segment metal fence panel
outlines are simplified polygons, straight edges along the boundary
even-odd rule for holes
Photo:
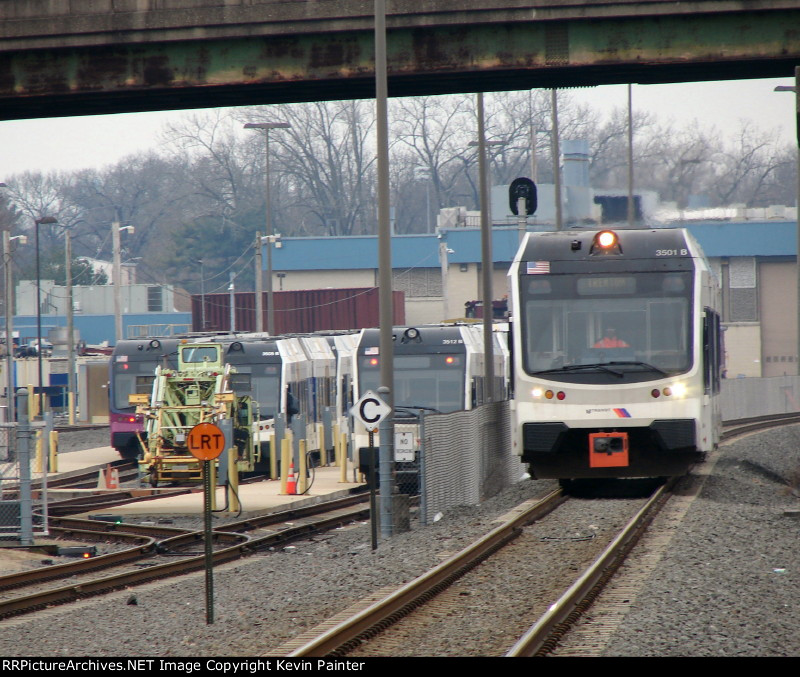
[[[14,539],[25,545],[31,545],[35,536],[46,536],[49,532],[46,503],[47,499],[47,444],[42,444],[38,455],[36,442],[39,432],[28,426],[21,426],[16,423],[1,423],[0,428],[0,539]],[[43,437],[47,437],[41,428]]]
[[[425,416],[422,449],[424,464],[422,521],[427,523],[438,513],[458,505],[475,505],[495,495],[500,491],[518,481],[524,472],[524,466],[511,451],[507,401],[484,405],[474,410]]]

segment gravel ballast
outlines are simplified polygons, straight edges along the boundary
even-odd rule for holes
[[[492,529],[494,520],[525,499],[542,495],[554,487],[554,482],[526,480],[481,505],[451,509],[437,523],[425,527],[412,523],[412,530],[381,543],[376,552],[371,550],[369,524],[359,524],[302,542],[278,552],[262,554],[214,569],[214,625],[205,624],[205,589],[203,573],[160,584],[149,584],[103,597],[0,622],[0,655],[7,657],[251,657],[272,655],[290,639],[348,607],[380,587],[406,582],[468,544],[473,538]],[[800,656],[800,553],[800,520],[793,511],[800,509],[800,497],[787,486],[800,467],[800,426],[750,436],[726,446],[675,533],[673,539],[603,652],[608,656]],[[60,438],[60,451],[81,448],[80,434],[70,433]],[[473,633],[493,632],[476,617],[470,620]],[[578,531],[593,524],[590,507],[583,523],[569,525]]]

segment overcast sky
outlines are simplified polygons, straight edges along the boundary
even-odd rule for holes
[[[158,150],[157,137],[167,120],[180,118],[186,112],[172,111],[0,122],[0,181],[14,174],[29,170],[51,171],[90,168],[100,169],[132,153],[149,149]],[[752,120],[762,131],[779,130],[787,143],[796,143],[795,121],[795,99],[794,94],[773,92],[776,85],[794,85],[794,78],[677,84],[671,85],[635,85],[633,89],[633,108],[652,111],[665,121],[671,119],[680,124],[689,124],[696,119],[704,126],[716,126],[725,136],[735,133],[741,120]],[[606,112],[613,108],[627,106],[627,85],[615,85],[568,90],[573,96]]]

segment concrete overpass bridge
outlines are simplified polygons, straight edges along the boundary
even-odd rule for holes
[[[3,0],[0,4],[0,120],[42,117],[374,97],[373,0]],[[800,60],[800,0],[459,0],[387,1],[389,92],[391,96],[578,86],[632,82],[649,83],[790,76]]]

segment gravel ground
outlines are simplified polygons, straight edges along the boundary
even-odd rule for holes
[[[640,596],[604,653],[609,656],[800,656],[800,550],[800,490],[800,429],[796,426],[748,437],[726,447],[685,518],[670,547],[649,579],[645,596]]]
[[[454,509],[428,528],[418,525],[371,550],[368,524],[360,524],[276,551],[214,569],[214,625],[207,625],[203,574],[163,584],[150,584],[109,596],[0,622],[0,655],[7,657],[248,657],[276,655],[280,645],[382,586],[406,582],[491,528],[493,520],[523,500],[546,493],[554,483],[525,481],[482,505]],[[726,447],[649,581],[604,652],[610,656],[800,656],[800,603],[797,592],[800,582],[800,557],[797,553],[800,519],[783,514],[788,509],[800,509],[800,498],[789,491],[786,481],[800,469],[800,428],[796,427],[749,437]],[[472,619],[472,633],[492,632],[477,617]],[[77,438],[67,443],[63,435],[60,441],[61,450],[82,448]]]

